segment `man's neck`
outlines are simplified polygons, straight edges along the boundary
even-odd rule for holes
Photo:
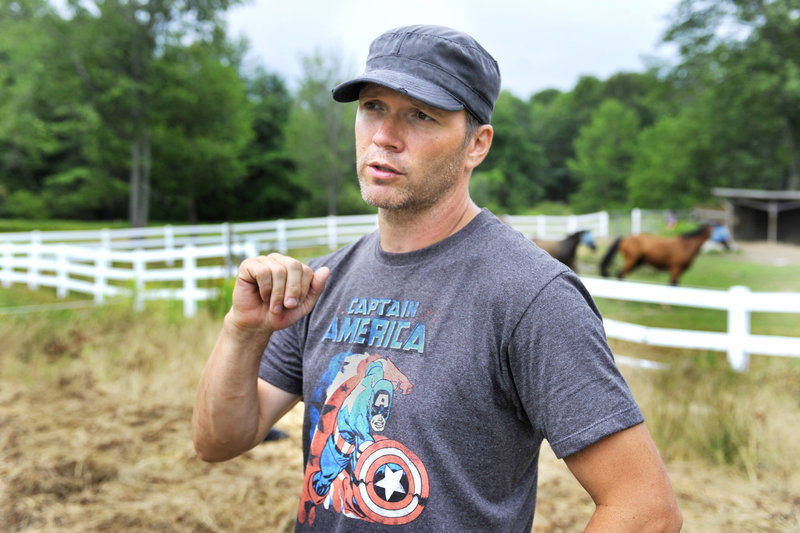
[[[454,205],[437,205],[427,210],[410,213],[403,211],[379,210],[379,223],[381,247],[385,252],[396,253],[410,252],[430,246],[454,234],[464,227],[480,212],[480,208],[468,197]]]

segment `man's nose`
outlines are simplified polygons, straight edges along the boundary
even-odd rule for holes
[[[378,146],[384,149],[395,151],[402,151],[404,144],[403,138],[404,134],[404,127],[399,118],[393,115],[388,114],[382,118],[380,125],[373,136],[373,142]]]

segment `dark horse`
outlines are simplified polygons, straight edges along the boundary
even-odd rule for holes
[[[690,232],[680,235],[669,237],[664,237],[647,234],[631,235],[617,238],[605,254],[600,263],[600,274],[605,277],[609,276],[609,267],[618,249],[624,256],[624,263],[617,276],[620,280],[639,266],[645,263],[660,269],[669,271],[671,285],[677,285],[679,277],[689,268],[704,242],[711,237],[716,242],[720,242],[728,249],[728,231],[716,231],[720,229],[726,230],[725,226],[706,224]]]
[[[594,238],[589,230],[580,230],[559,241],[551,241],[534,239],[534,242],[541,248],[573,270],[577,272],[575,266],[575,261],[576,251],[578,244],[582,243],[588,246],[594,251],[596,248]]]

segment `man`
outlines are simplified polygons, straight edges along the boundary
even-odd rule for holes
[[[392,30],[373,40],[364,74],[333,89],[336,101],[359,101],[355,126],[358,175],[364,200],[378,208],[379,230],[355,243],[307,265],[278,254],[245,260],[239,268],[232,305],[200,381],[193,419],[193,438],[198,455],[209,462],[230,459],[259,444],[275,422],[301,399],[306,404],[303,451],[307,467],[295,531],[385,531],[388,524],[409,531],[529,532],[533,521],[539,448],[545,438],[592,497],[597,506],[587,531],[677,531],[682,521],[666,472],[632,396],[614,364],[596,307],[575,274],[469,199],[470,172],[485,158],[492,143],[491,112],[501,86],[496,61],[471,36],[440,26],[413,26]]]

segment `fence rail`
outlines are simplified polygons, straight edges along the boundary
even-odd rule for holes
[[[748,287],[734,286],[726,290],[701,289],[605,279],[584,276],[582,280],[593,297],[721,310],[727,311],[727,330],[722,332],[693,331],[643,326],[609,319],[603,320],[607,337],[648,345],[709,350],[726,352],[729,364],[734,370],[745,371],[749,366],[749,354],[791,357],[800,357],[800,337],[757,335],[751,333],[750,320],[751,312],[800,313],[800,294],[785,292],[751,292]]]
[[[185,316],[194,316],[199,302],[218,297],[220,283],[231,278],[240,259],[275,250],[286,254],[295,249],[323,246],[332,250],[356,240],[377,227],[376,215],[355,216],[229,224],[90,231],[0,233],[0,283],[4,288],[20,282],[35,290],[41,286],[55,288],[58,296],[64,298],[71,292],[90,295],[98,305],[117,296],[131,298],[138,310],[149,300],[182,300]],[[728,311],[727,332],[704,332],[648,327],[606,319],[605,326],[609,337],[645,344],[725,351],[732,368],[747,370],[750,353],[800,358],[800,338],[757,335],[750,334],[750,312],[800,313],[800,293],[755,293],[744,287],[733,287],[727,291],[688,288],[584,277],[584,282],[593,297],[718,309]],[[505,221],[531,238],[560,238],[579,229],[589,229],[600,239],[609,237],[609,214],[602,212],[586,215],[564,216],[506,216]],[[630,219],[631,231],[647,230],[657,223],[662,213],[633,210]]]

